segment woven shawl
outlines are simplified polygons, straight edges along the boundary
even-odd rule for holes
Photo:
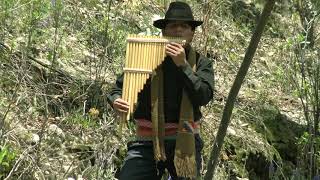
[[[180,109],[180,116],[175,149],[175,153],[174,162],[177,174],[180,177],[187,177],[191,178],[196,177],[195,145],[195,142],[192,124],[194,120],[193,107],[187,94],[185,88],[183,88],[182,93],[182,97]],[[164,102],[163,77],[163,73],[161,65],[156,71],[152,78],[151,87],[151,117],[152,121],[153,137],[154,159],[157,161],[165,161],[166,157],[164,144],[165,130]],[[191,48],[190,48],[187,60],[194,72],[196,69],[196,52]]]

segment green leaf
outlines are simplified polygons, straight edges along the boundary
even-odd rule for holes
[[[4,158],[8,153],[8,151],[7,147],[4,147],[0,152],[0,162],[1,164]]]
[[[8,162],[3,162],[2,161],[1,166],[5,166],[3,167],[9,168],[10,166]]]
[[[9,162],[15,159],[16,155],[16,153],[14,152],[10,152],[9,154],[8,152],[7,158]]]

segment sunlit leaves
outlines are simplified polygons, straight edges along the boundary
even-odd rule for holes
[[[13,165],[14,161],[16,157],[16,152],[9,146],[0,146],[0,179],[6,177],[7,173],[9,173]]]

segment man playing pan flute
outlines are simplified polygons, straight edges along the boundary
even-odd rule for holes
[[[167,56],[155,74],[159,78],[152,78],[147,81],[145,87],[138,96],[138,102],[133,116],[137,129],[137,139],[128,143],[128,151],[126,159],[119,175],[121,180],[152,180],[161,179],[166,168],[172,179],[193,179],[200,175],[202,142],[199,133],[201,115],[200,106],[206,105],[213,97],[214,75],[212,65],[212,61],[196,52],[190,45],[194,35],[196,27],[202,24],[202,21],[195,21],[190,6],[182,2],[172,2],[167,11],[164,19],[154,21],[154,26],[161,29],[163,36],[178,37],[185,39],[186,43],[182,45],[178,43],[173,42],[166,45],[165,50]],[[108,100],[116,112],[127,113],[129,109],[129,104],[121,98],[123,82],[123,75],[117,79],[115,86],[108,95]],[[156,102],[151,101],[156,98]],[[156,120],[158,124],[154,126]]]

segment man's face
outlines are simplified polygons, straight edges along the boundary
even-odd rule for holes
[[[165,28],[163,30],[162,28],[162,33],[164,36],[175,37],[180,37],[186,40],[187,41],[186,45],[187,44],[191,43],[192,40],[194,35],[194,30],[187,22],[181,21],[171,21],[173,22],[168,22]]]

